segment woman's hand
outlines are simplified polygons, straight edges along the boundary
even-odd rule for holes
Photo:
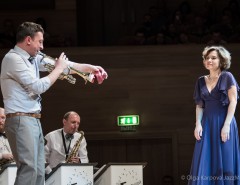
[[[201,140],[202,132],[202,127],[201,123],[196,123],[195,130],[194,131],[194,135],[197,140]]]
[[[229,140],[230,136],[230,125],[226,124],[225,123],[221,131],[221,138],[223,142],[227,142],[225,141]]]

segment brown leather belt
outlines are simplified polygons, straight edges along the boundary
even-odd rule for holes
[[[41,114],[35,113],[24,113],[18,112],[16,113],[10,113],[5,116],[8,118],[9,118],[17,116],[26,116],[33,117],[39,119],[41,118]]]

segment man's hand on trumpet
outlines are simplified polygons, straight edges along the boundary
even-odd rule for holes
[[[53,70],[52,70],[48,76],[50,80],[51,84],[55,83],[55,82],[64,70],[65,69],[68,67],[66,55],[65,56],[64,52],[62,52],[59,57],[60,58],[56,58],[55,61],[55,66]]]
[[[68,59],[64,53],[65,52],[62,52],[59,57],[60,58],[56,58],[55,64],[55,68],[57,68],[63,72],[65,68],[66,69],[68,66],[67,61]]]
[[[96,79],[99,85],[100,84],[106,79],[107,79],[108,75],[106,71],[100,66],[97,66],[89,64],[84,64],[74,63],[73,68],[75,68],[80,71],[87,73],[92,73],[94,76],[92,83],[94,83],[95,78]],[[74,75],[74,72],[73,73]]]

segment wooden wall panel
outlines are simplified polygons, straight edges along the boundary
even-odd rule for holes
[[[201,52],[205,46],[199,45],[174,45],[167,46],[101,47],[57,48],[47,48],[43,51],[53,57],[58,56],[62,50],[66,52],[70,60],[102,65],[106,69],[109,74],[109,78],[101,85],[86,83],[79,77],[77,77],[77,82],[74,86],[65,81],[58,80],[47,92],[42,95],[43,99],[42,103],[43,107],[41,120],[45,134],[55,129],[62,127],[62,117],[66,111],[73,110],[79,112],[81,119],[81,130],[83,130],[88,141],[90,159],[101,164],[108,162],[128,161],[129,159],[133,159],[134,151],[139,152],[137,160],[146,161],[154,165],[151,167],[152,173],[157,174],[157,167],[163,173],[172,171],[176,184],[183,185],[187,182],[180,179],[182,175],[188,175],[190,169],[194,144],[193,132],[195,119],[195,107],[192,96],[196,80],[199,76],[207,73],[202,66]],[[140,114],[140,123],[135,132],[121,132],[117,124],[117,116],[124,114]],[[226,46],[232,54],[232,66],[230,70],[235,76],[238,82],[240,82],[239,73],[240,66],[239,65],[240,55],[238,51],[239,45],[233,44]],[[171,157],[171,168],[154,162],[158,159],[155,158],[163,153],[164,155],[160,157],[165,162],[167,154]],[[118,154],[120,152],[129,153],[130,158]],[[0,50],[0,57],[3,57],[7,50]],[[239,123],[239,105],[236,111],[237,120]],[[171,143],[161,138],[172,138]],[[154,152],[144,153],[152,148]]]
[[[144,175],[143,179],[145,184],[150,184],[157,185],[161,181],[163,176],[168,175],[173,176],[173,158],[172,143],[171,138],[165,139],[135,139],[121,140],[123,139],[117,140],[102,140],[94,141],[88,140],[88,148],[90,160],[96,161],[98,162],[98,168],[105,164],[109,162],[123,162],[121,163],[128,162],[132,163],[139,162],[147,162],[147,166],[143,169]]]
[[[46,23],[46,27],[45,31],[49,33],[51,37],[51,38],[58,37],[67,37],[71,38],[71,39],[73,46],[77,46],[77,29],[76,6],[76,1],[74,0],[67,0],[69,1],[61,0],[55,0],[55,8],[51,9],[45,9],[41,7],[40,9],[20,9],[10,10],[6,9],[1,10],[0,15],[0,29],[2,32],[3,26],[3,24],[6,19],[10,20],[11,19],[16,29],[19,24],[20,24],[25,21],[33,21],[33,22],[39,17],[41,17],[45,19]]]

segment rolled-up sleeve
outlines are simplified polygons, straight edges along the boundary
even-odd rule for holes
[[[11,78],[12,78],[22,86],[26,91],[35,93],[36,94],[41,94],[43,93],[50,88],[51,85],[50,80],[47,76],[42,78],[38,78],[37,76],[39,72],[40,71],[36,70],[36,66],[32,65],[27,65],[27,64],[21,57],[16,55],[15,58],[15,60],[9,59],[6,57],[6,60],[8,60],[6,63],[7,65],[8,73],[7,75]]]

